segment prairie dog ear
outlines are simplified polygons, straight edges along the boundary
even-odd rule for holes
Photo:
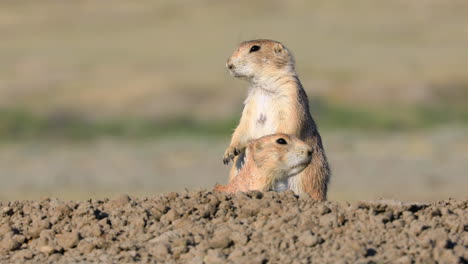
[[[283,53],[284,49],[285,49],[283,45],[280,43],[275,43],[273,47],[273,50],[276,55],[281,55],[279,54]]]
[[[259,140],[252,140],[246,149],[245,154],[247,159],[251,159],[256,163],[257,163],[258,153],[263,150],[264,146],[262,142]]]
[[[259,151],[263,150],[263,146],[264,148],[262,141],[258,140],[256,140],[252,142],[254,144],[251,144],[253,148],[255,151]]]

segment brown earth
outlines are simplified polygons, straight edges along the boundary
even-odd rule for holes
[[[306,197],[298,197],[289,192],[278,193],[270,192],[264,193],[254,192],[231,195],[202,191],[168,193],[151,198],[137,199],[124,195],[112,200],[64,201],[56,200],[0,202],[0,262],[56,263],[98,262],[102,263],[129,262],[158,263],[392,263],[468,263],[468,200],[448,200],[429,203],[403,203],[396,201],[378,201],[350,203],[344,202],[318,202]]]

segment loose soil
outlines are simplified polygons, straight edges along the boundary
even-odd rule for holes
[[[150,198],[134,198],[124,195],[111,200],[66,201],[56,200],[0,202],[0,263],[118,263],[138,262],[147,263],[468,263],[468,200],[448,200],[429,203],[404,203],[396,201],[340,202],[317,202],[306,196],[296,196],[290,192],[253,192],[231,195],[201,191],[169,193]]]

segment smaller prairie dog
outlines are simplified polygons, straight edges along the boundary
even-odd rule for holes
[[[312,147],[301,140],[294,136],[283,134],[274,134],[265,136],[249,142],[245,152],[245,162],[243,166],[236,177],[231,180],[226,186],[219,185],[215,186],[214,191],[219,191],[231,193],[255,190],[262,191],[274,190],[277,182],[286,180],[304,170],[310,164],[312,157]]]

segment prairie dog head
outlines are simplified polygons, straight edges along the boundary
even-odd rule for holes
[[[296,137],[284,134],[272,134],[249,142],[245,154],[245,163],[238,175],[231,180],[227,185],[216,185],[213,191],[218,191],[232,193],[243,191],[242,192],[254,190],[263,191],[274,189],[275,184],[279,181],[294,176],[299,173],[307,167],[311,161],[312,157],[312,147]]]
[[[260,39],[242,42],[227,61],[226,65],[232,76],[249,80],[276,75],[281,72],[286,73],[294,73],[294,58],[288,49],[282,43],[272,40]]]
[[[273,134],[251,141],[248,146],[246,154],[260,171],[262,171],[264,175],[268,176],[268,186],[280,180],[294,176],[299,173],[307,167],[311,161],[313,152],[312,147],[296,137],[285,134]]]

